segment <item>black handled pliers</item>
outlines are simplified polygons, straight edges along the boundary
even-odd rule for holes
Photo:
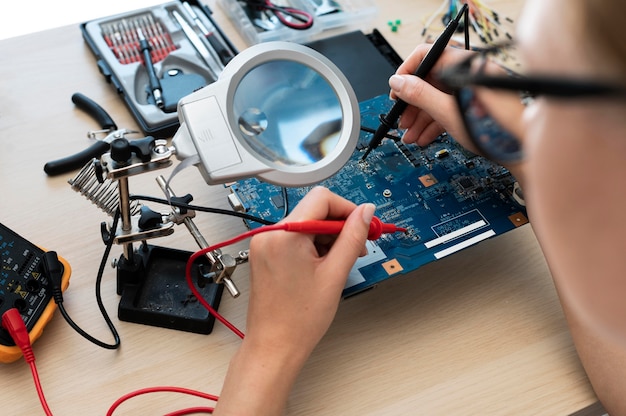
[[[76,106],[88,113],[97,120],[100,125],[102,130],[94,131],[88,133],[89,138],[95,138],[97,133],[107,133],[106,137],[97,141],[92,145],[86,149],[71,156],[48,162],[44,166],[45,173],[51,176],[57,175],[81,168],[91,160],[99,157],[110,149],[110,143],[117,138],[122,138],[127,134],[138,133],[138,131],[123,129],[118,129],[109,114],[98,104],[81,93],[76,93],[72,95],[72,100]]]

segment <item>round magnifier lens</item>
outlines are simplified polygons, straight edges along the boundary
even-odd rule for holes
[[[233,110],[238,129],[235,133],[259,156],[272,164],[292,166],[305,166],[318,162],[335,149],[341,136],[343,114],[340,101],[335,91],[325,78],[307,65],[289,60],[275,60],[260,64],[252,69],[243,76],[236,89],[233,99]]]

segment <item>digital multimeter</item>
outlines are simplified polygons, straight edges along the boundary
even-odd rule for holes
[[[45,326],[50,320],[56,308],[51,283],[43,259],[46,251],[17,234],[2,224],[0,225],[0,315],[12,308],[16,308],[20,313],[28,330],[31,344],[41,335]],[[5,328],[0,328],[0,362],[7,363],[12,362],[20,358],[22,354]],[[71,269],[69,264],[65,259],[58,257],[63,269],[61,281],[61,290],[65,291],[69,284]]]

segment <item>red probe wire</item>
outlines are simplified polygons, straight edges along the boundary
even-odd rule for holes
[[[26,326],[19,312],[16,308],[12,308],[2,314],[1,322],[3,327],[7,330],[15,343],[21,350],[25,360],[30,366],[34,382],[40,402],[44,411],[47,416],[52,416],[52,412],[47,403],[39,377],[35,362],[35,356],[32,350],[32,346]]]
[[[238,242],[263,232],[279,230],[305,233],[310,234],[321,234],[330,235],[340,233],[345,223],[343,220],[309,220],[305,221],[300,221],[274,224],[265,226],[251,230],[233,238],[198,251],[192,254],[187,262],[185,271],[187,283],[194,295],[203,306],[218,320],[243,340],[244,334],[215,310],[203,297],[193,283],[192,274],[192,267],[194,262],[200,257],[210,252]],[[378,217],[373,217],[370,226],[367,239],[372,240],[378,239],[383,233],[406,232],[405,228],[399,227],[393,224],[383,223]]]
[[[171,392],[184,394],[198,397],[213,401],[218,401],[218,396],[190,389],[178,387],[166,386],[158,386],[156,387],[151,387],[137,390],[121,397],[117,400],[114,403],[109,409],[106,414],[108,416],[112,416],[114,411],[123,403],[131,398],[146,394],[161,392]],[[189,409],[185,409],[173,413],[169,413],[169,415],[181,415],[188,414]],[[212,412],[213,408],[202,408],[203,413]],[[195,410],[199,410],[195,413],[200,413],[200,408],[195,408]]]

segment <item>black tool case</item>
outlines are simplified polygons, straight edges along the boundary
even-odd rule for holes
[[[170,2],[89,21],[81,24],[82,35],[96,58],[99,71],[114,86],[145,133],[160,138],[172,137],[179,125],[176,106],[179,99],[198,89],[215,81],[228,61],[238,52],[214,20],[210,9],[196,0]],[[146,65],[141,45],[141,36],[149,43],[152,65],[162,93],[162,106],[157,105],[150,77],[150,64]]]

